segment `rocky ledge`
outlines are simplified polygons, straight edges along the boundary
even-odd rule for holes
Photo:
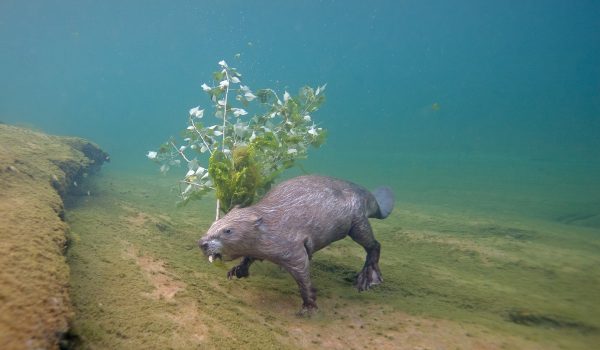
[[[73,313],[69,298],[69,270],[64,254],[66,248],[68,227],[65,223],[62,196],[76,189],[78,180],[99,170],[102,164],[110,159],[108,155],[94,144],[81,138],[53,136],[19,127],[0,124],[0,343],[3,349],[49,349],[66,348],[65,339]]]

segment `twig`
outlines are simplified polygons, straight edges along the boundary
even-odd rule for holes
[[[172,141],[170,142],[171,144],[175,149],[188,163],[191,162],[180,149],[177,148],[175,144]]]
[[[217,199],[216,208],[216,216],[215,221],[218,220],[219,220],[220,212],[220,201],[221,200]]]
[[[196,132],[199,136],[206,147],[207,149],[210,153],[212,155],[213,153],[211,149],[208,145],[207,143],[200,132],[198,130],[196,127],[192,117],[190,117],[190,121]]]
[[[224,154],[225,145],[225,141],[226,135],[225,136],[227,118],[227,114],[228,94],[229,90],[230,80],[228,72],[227,67],[224,67],[224,70],[226,77],[228,83],[225,92],[225,94],[223,110],[223,120],[222,141],[221,150]],[[217,197],[216,209],[216,213],[215,220],[219,220],[220,212],[220,201]],[[233,163],[233,156],[231,159]]]
[[[225,143],[225,139],[226,135],[225,134],[226,123],[227,119],[226,120],[227,112],[228,96],[230,80],[227,68],[224,68],[224,70],[228,84],[227,85],[225,93],[224,104],[223,109],[224,107],[223,114],[223,127],[222,140],[222,144],[221,151],[224,152]]]

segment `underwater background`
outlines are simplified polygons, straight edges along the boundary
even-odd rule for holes
[[[356,348],[590,349],[600,343],[600,36],[600,1],[583,1],[31,1],[0,0],[0,121],[54,134],[78,136],[94,141],[111,156],[99,174],[81,179],[73,193],[65,196],[70,294],[74,311],[69,340],[71,348],[261,348]],[[294,316],[300,301],[294,280],[271,263],[254,264],[250,279],[226,281],[225,266],[208,265],[195,243],[214,220],[214,196],[177,208],[177,184],[188,168],[173,168],[165,177],[146,155],[186,128],[190,107],[212,108],[200,85],[209,83],[220,59],[237,68],[251,89],[270,88],[295,95],[302,86],[327,86],[325,103],[311,118],[328,132],[327,142],[282,177],[309,172],[349,179],[370,188],[389,184],[396,194],[396,207],[388,219],[370,221],[382,246],[381,267],[386,283],[362,294],[350,286],[365,257],[362,248],[347,238],[314,255],[311,275],[319,291],[319,314],[308,320]]]
[[[296,92],[301,86],[328,83],[327,101],[314,118],[330,132],[326,146],[311,153],[305,167],[308,171],[346,178],[371,186],[384,182],[394,187],[400,198],[425,204],[482,209],[517,211],[525,215],[556,217],[589,208],[589,215],[600,212],[600,96],[600,4],[594,1],[505,1],[501,2],[447,1],[216,1],[2,1],[0,5],[0,77],[0,121],[31,126],[51,133],[82,136],[96,142],[111,154],[113,170],[159,174],[157,168],[143,155],[185,128],[188,108],[210,104],[199,85],[209,81],[218,61],[224,59],[242,72],[251,88],[269,87]]]

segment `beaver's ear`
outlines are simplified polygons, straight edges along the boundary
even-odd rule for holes
[[[259,229],[258,230],[262,232],[264,227],[263,217],[257,217],[254,222],[255,227]]]

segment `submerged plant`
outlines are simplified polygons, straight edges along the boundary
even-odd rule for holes
[[[254,91],[242,83],[242,75],[224,61],[219,61],[220,70],[213,73],[213,83],[210,87],[205,83],[200,86],[209,95],[218,123],[206,127],[202,122],[205,110],[198,106],[189,110],[188,127],[182,132],[183,142],[180,146],[173,137],[156,151],[148,152],[147,157],[161,165],[160,170],[165,174],[173,165],[187,164],[188,171],[180,182],[181,203],[185,204],[194,199],[198,199],[211,190],[215,190],[217,199],[217,219],[221,211],[226,213],[235,206],[247,206],[267,191],[280,173],[294,165],[297,159],[306,157],[309,146],[320,147],[326,138],[326,131],[313,122],[312,115],[325,100],[324,92],[326,84],[315,89],[307,86],[302,88],[297,96],[291,96],[286,90],[281,98],[273,89],[262,89]],[[209,163],[204,167],[198,157]]]

